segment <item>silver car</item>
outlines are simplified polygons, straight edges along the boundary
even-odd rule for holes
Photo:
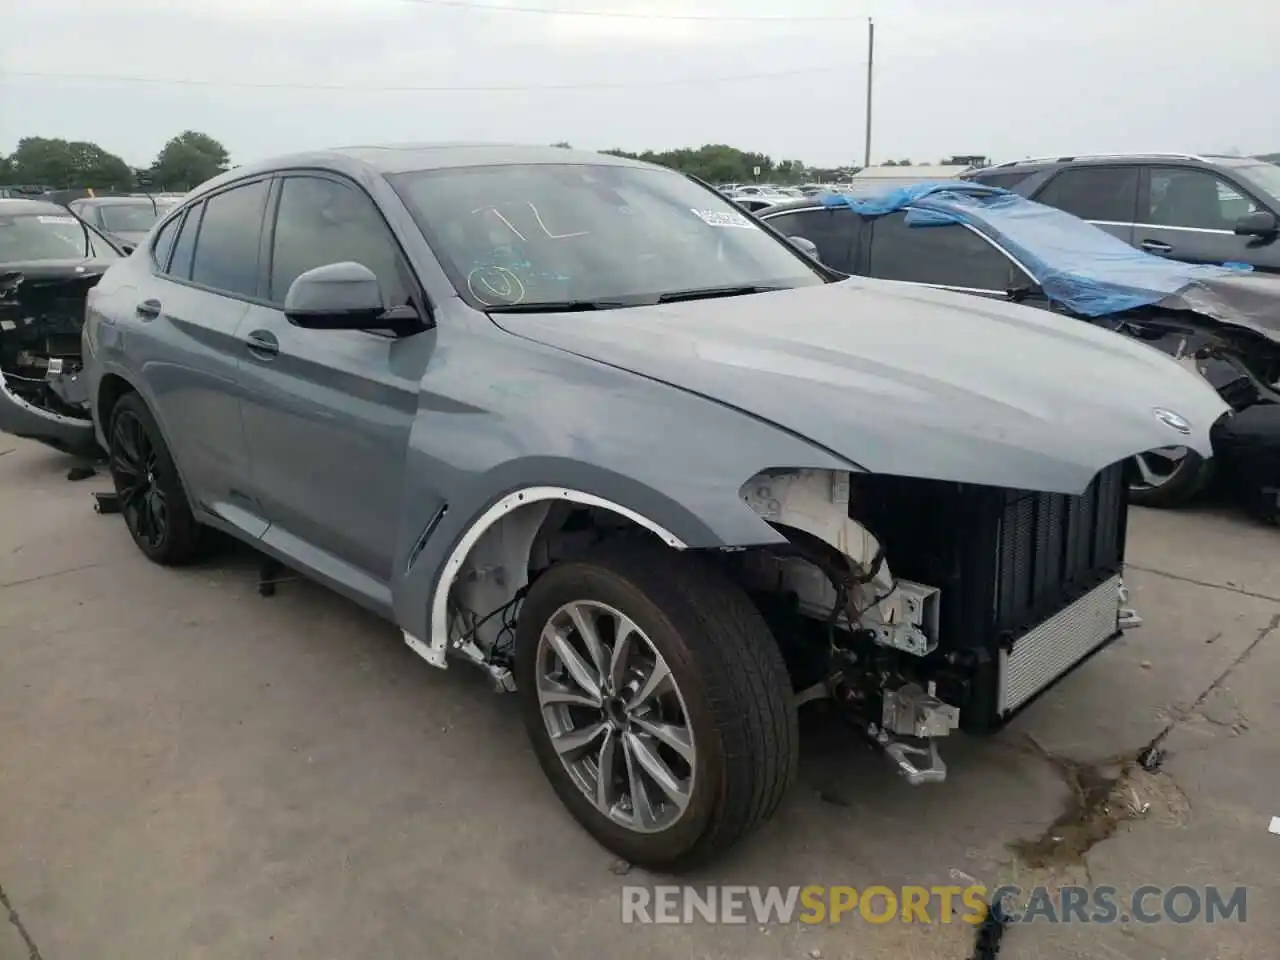
[[[1076,664],[1136,622],[1123,588],[1126,458],[1173,440],[1209,454],[1209,428],[1227,409],[1207,384],[1160,353],[1107,331],[1065,324],[1023,307],[833,275],[711,189],[663,167],[560,148],[455,146],[345,149],[240,166],[194,191],[91,290],[83,339],[93,413],[130,534],[144,555],[163,565],[194,561],[210,529],[232,535],[386,617],[429,665],[475,664],[518,699],[538,761],[567,808],[604,845],[635,864],[681,867],[723,851],[776,809],[797,769],[797,705],[831,697],[912,784],[943,779],[936,741],[955,730],[994,730]]]

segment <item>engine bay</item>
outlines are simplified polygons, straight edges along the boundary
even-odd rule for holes
[[[82,378],[81,335],[87,291],[100,279],[98,274],[82,272],[66,277],[30,277],[21,272],[0,273],[0,368],[7,392],[37,410],[60,417],[89,420],[89,412]]]

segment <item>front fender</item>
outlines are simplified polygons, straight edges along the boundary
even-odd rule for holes
[[[702,396],[504,333],[484,316],[460,309],[440,319],[437,346],[422,386],[419,409],[410,433],[391,587],[396,621],[411,637],[441,636],[446,624],[429,622],[439,591],[448,589],[446,565],[478,526],[492,522],[491,510],[508,496],[526,491],[608,507],[651,529],[675,548],[711,548],[779,542],[780,536],[739,497],[743,483],[768,468],[860,469],[800,436]]]

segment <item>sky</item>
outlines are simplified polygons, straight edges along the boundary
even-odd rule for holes
[[[1280,150],[1280,71],[1274,50],[1280,11],[1274,0],[1076,0],[1071,5],[1009,0],[494,0],[42,0],[7,10],[0,52],[0,152],[9,153],[23,135],[94,141],[137,167],[149,164],[166,139],[188,128],[220,139],[237,163],[295,150],[355,144],[439,141],[568,142],[579,148],[665,149],[719,142],[821,167],[861,162],[864,153],[868,16],[876,21],[871,162],[905,158],[929,163],[954,154],[981,154],[998,160],[1066,153],[1154,150],[1270,152]]]

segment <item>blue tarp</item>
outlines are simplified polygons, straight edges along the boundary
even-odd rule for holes
[[[828,207],[848,206],[863,216],[879,216],[907,209],[906,224],[919,228],[966,222],[1002,246],[1031,272],[1048,297],[1081,316],[1098,317],[1160,302],[1202,282],[1240,275],[1237,267],[1186,264],[1145,253],[1093,225],[1061,211],[1028,200],[1006,190],[964,181],[940,181],[905,186],[874,196],[824,195],[821,202]]]

